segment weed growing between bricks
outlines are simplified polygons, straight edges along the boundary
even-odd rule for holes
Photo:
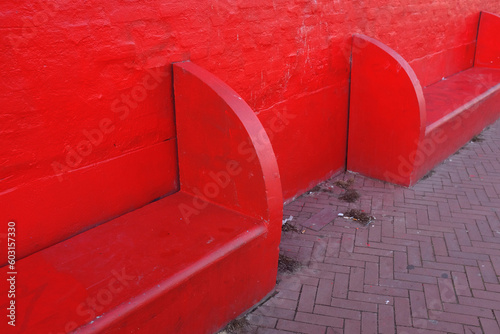
[[[332,192],[332,189],[328,188],[326,188],[322,185],[317,185],[314,187],[308,192],[309,194],[319,192]]]
[[[482,132],[477,135],[476,135],[469,141],[475,143],[480,143],[486,140],[484,138],[483,135],[484,131],[485,131],[489,130],[490,126],[487,126]]]
[[[484,139],[480,133],[479,135],[475,135],[471,140],[471,142],[475,143],[478,142],[483,142],[484,140]]]
[[[436,171],[432,170],[427,173],[427,174],[423,176],[421,180],[425,180],[429,178],[436,173],[434,172]]]
[[[293,225],[288,222],[285,222],[282,226],[282,231],[285,232],[295,232],[299,233],[300,231]]]
[[[279,255],[278,266],[278,270],[281,272],[285,272],[292,273],[297,270],[300,266],[300,262],[285,255],[281,254]]]
[[[246,329],[250,325],[246,317],[243,317],[233,320],[220,332],[217,334],[236,334],[240,333]]]
[[[349,203],[353,203],[357,201],[360,197],[359,193],[355,190],[353,189],[347,189],[344,194],[340,195],[339,198],[341,200]]]
[[[341,195],[339,197],[340,200],[350,203],[353,203],[357,201],[360,197],[359,193],[354,189],[351,188],[352,184],[354,183],[354,179],[350,179],[346,181],[342,180],[337,180],[334,184],[340,188],[345,190],[345,192]]]
[[[346,181],[342,180],[336,180],[334,184],[340,188],[344,189],[345,190],[349,189],[352,185],[354,183],[354,179],[352,178],[350,178],[350,179]]]
[[[360,197],[359,193],[355,190],[350,188],[354,182],[353,177],[345,181],[343,180],[338,180],[334,182],[334,185],[346,191],[344,194],[340,195],[340,199],[349,203],[352,203],[358,200]],[[329,185],[325,182],[317,185],[307,192],[308,194],[319,193],[317,192],[333,193],[333,186]]]

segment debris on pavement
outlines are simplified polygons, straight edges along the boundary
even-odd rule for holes
[[[299,230],[293,225],[288,222],[287,222],[282,225],[282,231],[285,232],[291,232],[289,231],[295,232],[299,232]]]
[[[291,215],[290,214],[289,218],[287,218],[283,220],[282,221],[282,225],[284,225],[288,222],[293,220],[294,217]]]
[[[357,221],[364,225],[367,225],[373,220],[376,218],[367,214],[361,210],[357,209],[348,209],[342,216],[346,219],[351,219],[355,221]]]
[[[342,180],[336,180],[334,184],[340,188],[344,189],[345,190],[349,189],[352,185],[354,183],[354,179],[352,178],[351,178],[346,181]]]
[[[340,200],[350,203],[357,201],[360,197],[359,193],[354,189],[351,188],[354,182],[354,180],[355,179],[351,178],[346,181],[342,180],[336,180],[334,184],[340,188],[345,190],[345,192],[341,195],[339,197]]]
[[[359,193],[356,190],[352,189],[346,189],[345,193],[339,196],[339,199],[346,202],[351,203],[353,203],[357,201],[360,197]]]
[[[317,185],[310,190],[309,189],[308,194],[316,193],[317,192],[332,192],[333,190],[332,188],[327,186],[323,183]]]

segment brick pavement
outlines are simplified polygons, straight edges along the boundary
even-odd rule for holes
[[[435,173],[412,188],[408,189],[349,173],[337,176],[322,184],[323,189],[333,188],[329,192],[319,191],[305,194],[285,207],[284,217],[294,216],[291,223],[298,227],[311,224],[310,218],[319,213],[322,219],[334,220],[317,231],[305,227],[305,233],[283,232],[281,246],[282,253],[301,262],[301,267],[294,273],[279,273],[275,295],[247,316],[250,325],[245,332],[263,334],[286,333],[365,333],[500,333],[500,121],[482,133],[484,141],[470,143],[435,169]],[[348,204],[337,198],[344,191],[334,184],[336,180],[354,178],[353,188],[362,196],[356,203]],[[349,208],[359,208],[377,218],[367,226],[336,216]]]

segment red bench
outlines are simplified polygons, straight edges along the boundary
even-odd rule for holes
[[[472,46],[465,46],[463,54],[456,55],[461,63],[474,65],[439,81],[422,87],[415,73],[409,64],[393,50],[376,40],[362,35],[354,35],[353,40],[347,169],[375,178],[407,186],[413,185],[435,166],[456,151],[500,116],[500,44],[497,39],[500,32],[500,16],[482,12],[477,40]],[[442,63],[442,73],[447,73],[452,66],[447,66],[446,61],[442,59],[434,63]]]
[[[238,95],[220,80],[196,65],[186,62],[173,65],[176,130],[169,139],[147,148],[129,153],[123,156],[65,174],[42,179],[1,194],[3,221],[14,221],[17,225],[16,327],[9,327],[3,320],[1,333],[214,333],[229,321],[254,305],[274,288],[276,277],[283,202],[277,163],[267,135],[254,113]],[[6,311],[8,286],[5,279],[10,269],[6,265],[2,269],[2,309]],[[1,235],[2,249],[6,249],[6,235]]]

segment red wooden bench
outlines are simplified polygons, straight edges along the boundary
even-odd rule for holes
[[[254,305],[273,289],[276,277],[283,202],[277,163],[266,133],[254,113],[242,99],[224,83],[203,69],[189,62],[173,64],[176,128],[171,138],[158,144],[65,175],[62,181],[56,176],[38,180],[1,195],[3,222],[14,221],[17,225],[16,327],[8,327],[4,314],[1,333],[214,333],[229,321]],[[2,310],[6,310],[8,266],[2,268]],[[6,249],[6,237],[1,235],[2,249]]]
[[[407,186],[413,185],[436,165],[452,154],[500,116],[500,44],[497,39],[500,34],[500,16],[483,12],[481,15],[477,42],[456,57],[463,57],[462,63],[474,65],[433,84],[422,87],[415,73],[408,63],[393,50],[376,40],[362,35],[354,35],[353,40],[347,169],[375,178]],[[444,74],[449,69],[446,63],[441,59]]]

